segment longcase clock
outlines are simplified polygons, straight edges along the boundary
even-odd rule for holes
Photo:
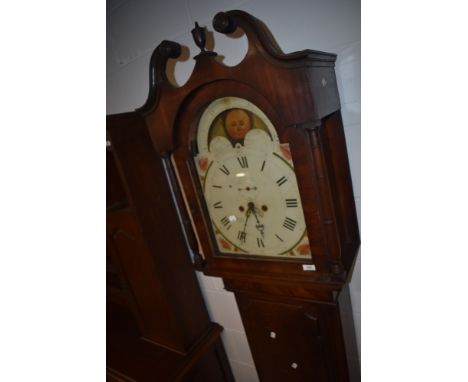
[[[229,34],[239,29],[248,37],[248,51],[242,62],[233,67],[223,66],[215,52],[205,51],[204,30],[197,26],[192,33],[201,51],[195,58],[196,64],[188,83],[177,88],[167,81],[165,74],[167,59],[179,57],[180,45],[164,40],[153,53],[150,66],[150,93],[146,104],[135,112],[144,118],[156,155],[162,162],[183,231],[182,239],[193,257],[196,268],[207,275],[222,277],[226,288],[235,294],[259,376],[262,381],[347,381],[359,378],[352,315],[342,314],[350,309],[347,288],[359,246],[359,234],[334,67],[336,55],[312,50],[284,54],[262,22],[245,12],[231,11],[215,15],[212,25],[217,32]]]

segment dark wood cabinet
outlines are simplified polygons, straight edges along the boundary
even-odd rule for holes
[[[206,314],[195,314],[187,320],[188,311],[180,308],[202,306],[201,296],[191,287],[183,290],[182,285],[193,285],[195,281],[188,254],[193,257],[196,268],[207,275],[222,277],[227,290],[235,294],[255,363],[261,381],[318,381],[341,382],[359,380],[359,365],[347,284],[352,274],[360,240],[334,66],[337,55],[311,50],[283,54],[263,22],[241,10],[218,13],[212,23],[217,32],[227,34],[240,30],[248,37],[248,51],[242,62],[232,68],[221,64],[216,53],[204,50],[204,29],[197,27],[192,32],[201,52],[195,57],[196,65],[188,82],[183,87],[173,87],[166,78],[166,61],[180,56],[181,48],[176,42],[164,41],[154,50],[150,65],[150,91],[146,104],[134,112],[109,117],[109,133],[139,227],[131,224],[126,231],[139,231],[146,244],[138,244],[138,252],[152,254],[157,278],[134,286],[142,288],[140,299],[157,301],[158,293],[148,293],[145,287],[165,290],[157,304],[170,307],[166,314],[176,317],[175,326],[164,329],[165,340],[150,324],[140,323],[145,337],[154,341],[167,341],[166,345],[181,353],[187,352],[187,345],[207,320]],[[149,264],[133,264],[130,269],[124,260],[119,267],[142,274],[149,273]],[[115,246],[128,246],[129,237],[114,235]],[[147,315],[159,316],[155,310]],[[137,298],[135,309],[140,312]]]
[[[112,143],[107,152],[107,365],[108,381],[234,381],[220,338],[222,329],[218,324],[210,322],[185,243],[177,235],[180,229],[175,207],[172,203],[161,160],[153,152],[147,131],[142,124],[124,115],[107,117],[107,133]]]

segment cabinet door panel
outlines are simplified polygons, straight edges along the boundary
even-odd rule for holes
[[[179,332],[171,304],[167,297],[166,292],[158,277],[151,253],[143,237],[139,223],[134,213],[128,210],[114,212],[107,219],[107,238],[116,255],[134,298],[140,324],[141,335],[146,338],[157,343],[178,351],[186,351]]]
[[[323,338],[320,332],[319,315],[318,309],[296,305],[278,303],[254,299],[249,299],[237,296],[245,327],[259,375],[262,381],[330,381],[327,371],[325,349],[323,345]]]

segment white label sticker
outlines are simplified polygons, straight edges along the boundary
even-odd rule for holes
[[[303,264],[303,266],[302,266],[304,271],[315,271],[316,269],[315,265],[311,264]]]

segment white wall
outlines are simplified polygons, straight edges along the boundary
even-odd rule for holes
[[[173,0],[167,1],[107,0],[107,113],[110,114],[132,110],[142,105],[146,99],[148,88],[149,60],[153,49],[164,39],[175,41],[190,48],[190,56],[181,62],[175,62],[175,82],[181,85],[187,81],[194,66],[193,57],[198,50],[192,40],[190,33],[195,21],[213,31],[211,20],[218,11],[236,9],[245,10],[263,21],[270,29],[279,44],[286,53],[307,48],[326,51],[338,54],[336,69],[356,203],[359,220],[361,198],[360,181],[360,0],[247,0],[243,1],[229,0]],[[237,382],[258,381],[243,327],[233,294],[224,290],[221,279],[197,274],[212,319],[224,326],[223,339]],[[214,50],[225,57],[224,64],[234,65],[241,61],[246,51],[245,37],[233,39],[215,32],[214,36]],[[361,265],[359,256],[350,287],[357,338],[360,348],[360,273]]]

